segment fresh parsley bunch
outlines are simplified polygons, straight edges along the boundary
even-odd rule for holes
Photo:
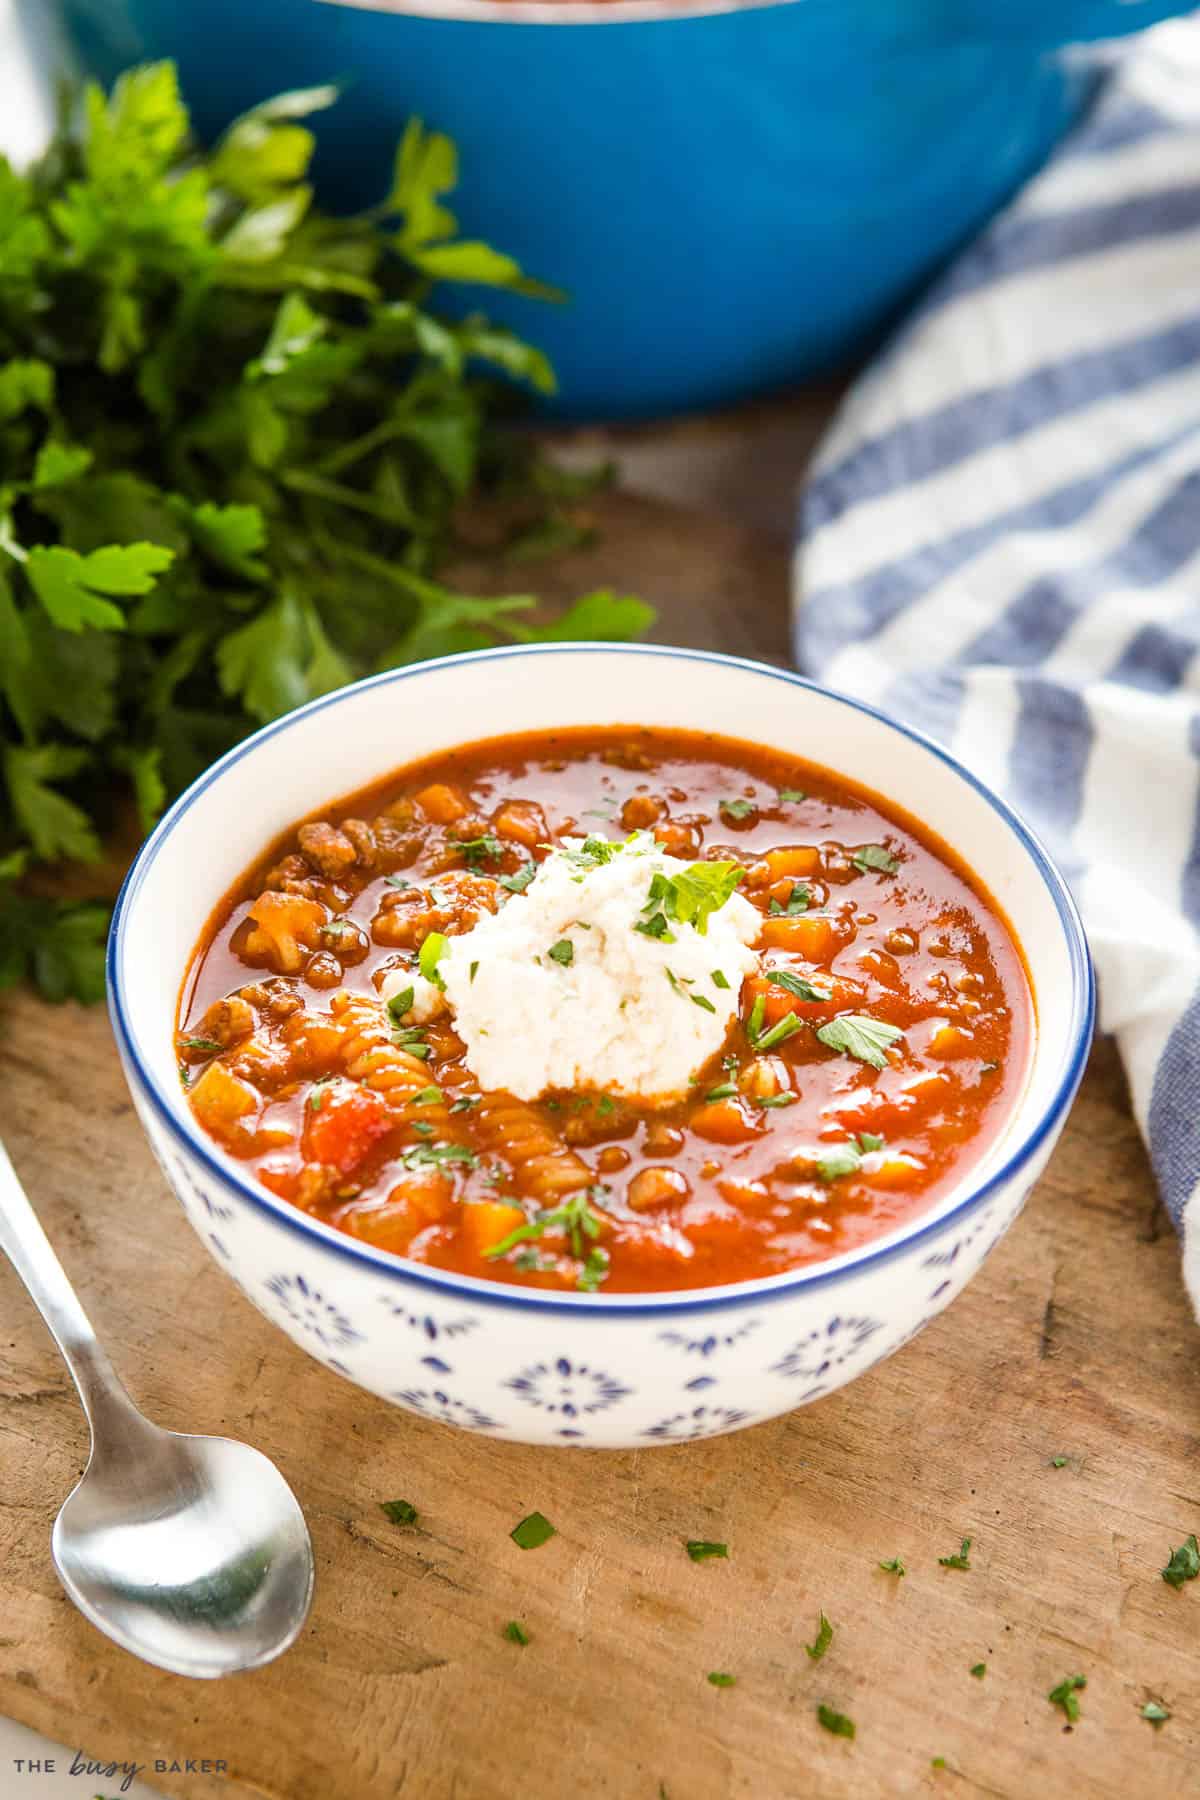
[[[411,122],[398,149],[387,197],[368,214],[336,219],[317,210],[306,176],[315,141],[301,119],[338,98],[333,87],[284,94],[237,120],[208,155],[195,148],[171,63],[132,69],[108,97],[89,86],[40,163],[21,176],[0,158],[0,988],[31,975],[49,998],[98,998],[106,903],[60,900],[62,865],[94,865],[132,798],[146,830],[169,797],[253,726],[368,671],[498,641],[638,635],[651,616],[641,602],[605,592],[587,595],[550,627],[530,623],[531,596],[465,596],[436,581],[462,501],[505,480],[555,499],[555,473],[495,428],[518,383],[549,393],[554,375],[541,351],[479,317],[448,323],[427,308],[432,284],[454,279],[550,296],[503,253],[462,237],[442,201],[458,175],[452,141]]]

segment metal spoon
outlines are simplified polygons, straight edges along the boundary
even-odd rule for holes
[[[86,1617],[124,1649],[160,1667],[185,1676],[211,1678],[266,1664],[297,1637],[310,1606],[314,1576],[312,1546],[299,1504],[277,1469],[262,1453],[233,1440],[175,1433],[153,1425],[136,1409],[109,1363],[0,1142],[0,1246],[12,1261],[60,1348],[90,1423],[93,1446],[85,1473],[57,1515],[51,1549],[63,1588]]]

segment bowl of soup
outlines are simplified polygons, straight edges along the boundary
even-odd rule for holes
[[[776,669],[688,650],[569,645],[474,653],[385,674],[328,696],[264,729],[219,762],[178,801],[143,848],[120,895],[109,947],[110,1012],[136,1108],[176,1197],[209,1250],[258,1308],[328,1368],[406,1409],[473,1430],[526,1441],[604,1446],[667,1443],[733,1430],[821,1397],[889,1355],[954,1298],[1018,1213],[1064,1122],[1091,1040],[1094,1004],[1090,961],[1072,898],[1044,852],[1009,808],[938,747],[868,707]]]
[[[405,121],[413,114],[457,141],[461,181],[451,202],[467,236],[489,240],[568,296],[558,307],[486,288],[438,288],[437,304],[485,310],[547,349],[561,382],[552,410],[575,419],[645,416],[723,404],[831,368],[863,353],[930,277],[1039,165],[1079,116],[1095,86],[1093,72],[1061,51],[1078,39],[1116,37],[1183,8],[1183,0],[1077,0],[1071,5],[930,0],[335,0],[58,0],[84,63],[107,81],[136,59],[173,56],[199,133],[210,142],[233,117],[279,90],[344,80],[344,99],[318,119],[317,189],[330,205],[358,209],[379,203]]]

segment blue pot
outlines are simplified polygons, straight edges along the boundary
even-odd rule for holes
[[[405,118],[414,113],[459,141],[462,183],[454,203],[464,229],[516,255],[529,272],[570,290],[564,308],[490,291],[458,290],[454,302],[487,311],[545,346],[560,373],[559,414],[576,418],[634,416],[713,406],[827,369],[866,348],[929,275],[1038,165],[1087,101],[1087,79],[1055,53],[1064,42],[1119,34],[1185,8],[1179,0],[798,0],[719,11],[647,0],[601,5],[494,4],[477,0],[412,0],[430,14],[313,0],[60,0],[87,63],[106,80],[139,57],[175,57],[198,130],[206,137],[269,92],[344,77],[353,85],[320,126],[319,186],[330,205],[356,205],[379,198]]]

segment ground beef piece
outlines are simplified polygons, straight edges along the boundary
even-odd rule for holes
[[[320,874],[331,880],[335,879],[354,865],[358,857],[356,846],[344,832],[324,821],[301,825],[296,836],[305,860]]]

